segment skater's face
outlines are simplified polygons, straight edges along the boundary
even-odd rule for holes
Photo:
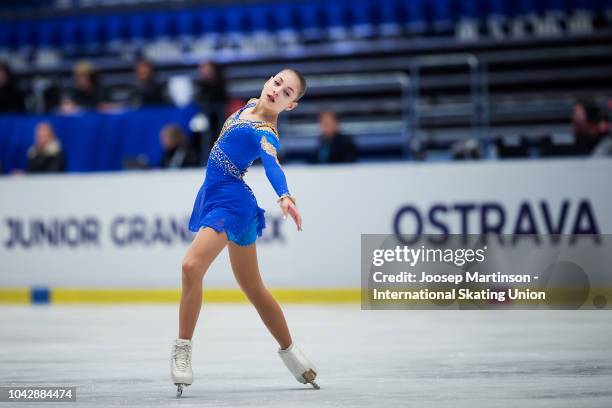
[[[300,90],[300,80],[294,72],[289,70],[284,70],[273,76],[265,83],[260,96],[260,100],[270,109],[276,112],[288,111],[296,108],[298,104],[294,101],[298,97]]]

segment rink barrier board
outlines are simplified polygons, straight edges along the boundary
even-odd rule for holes
[[[257,195],[269,225],[257,245],[259,266],[270,288],[359,288],[361,235],[366,233],[409,234],[419,225],[422,233],[477,234],[499,224],[500,232],[514,236],[527,230],[524,221],[529,220],[529,229],[539,234],[569,234],[584,231],[612,232],[612,196],[606,187],[606,174],[612,174],[612,160],[552,159],[479,162],[415,163],[364,163],[359,165],[295,166],[287,169],[294,191],[299,192],[301,212],[309,222],[306,230],[298,233],[290,219],[284,220],[275,200],[276,195],[260,165],[248,171],[249,186]],[[181,260],[193,239],[187,225],[194,198],[203,179],[202,169],[169,171],[145,171],[31,176],[26,178],[0,178],[0,273],[0,288],[28,288],[39,286],[54,288],[154,288],[177,289],[180,285]],[[227,250],[211,266],[206,286],[213,288],[235,288],[235,280]],[[342,201],[321,198],[338,196],[338,186],[342,186]],[[415,180],[419,186],[417,195],[411,186]],[[40,197],[45,197],[45,206],[40,206]],[[120,205],[110,198],[121,197]],[[331,235],[332,241],[320,239]]]
[[[0,304],[97,304],[146,303],[178,303],[180,299],[180,289],[124,289],[108,288],[57,288],[35,287],[33,288],[0,288]],[[279,303],[361,303],[361,288],[310,288],[298,289],[276,288],[269,290]],[[248,303],[248,299],[240,289],[226,288],[204,288],[203,295],[203,302],[210,303]],[[608,309],[612,308],[612,287],[598,287],[590,292],[583,305],[592,304],[596,296],[603,296],[606,301],[601,308]],[[575,290],[568,288],[548,288],[547,293],[552,294],[556,299],[555,303],[563,306],[563,300],[569,300],[574,298]],[[521,304],[526,302],[519,300],[514,304]],[[415,305],[419,301],[406,302]]]
[[[79,288],[53,288],[37,287],[35,288],[16,288],[0,289],[0,304],[71,304],[94,303],[102,304],[123,303],[177,303],[180,299],[180,289],[121,289],[107,288],[101,289]],[[270,290],[275,299],[282,303],[360,303],[360,288],[325,288],[303,289],[276,288]],[[220,303],[247,303],[248,299],[240,289],[204,288],[203,295],[203,302]]]
[[[0,304],[27,304],[32,302],[32,294],[30,288],[20,288],[4,289],[0,288]]]

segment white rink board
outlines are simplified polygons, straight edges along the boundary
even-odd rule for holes
[[[267,285],[281,288],[360,287],[360,234],[393,233],[394,220],[402,207],[410,207],[397,224],[403,233],[412,233],[415,227],[415,210],[423,218],[425,232],[439,232],[427,219],[433,207],[444,208],[438,217],[450,233],[461,233],[462,217],[456,207],[470,208],[465,218],[468,233],[479,233],[482,227],[482,207],[493,205],[505,218],[503,233],[514,233],[520,205],[530,207],[538,232],[547,233],[542,207],[546,207],[555,221],[565,205],[567,209],[566,221],[557,225],[562,233],[570,233],[578,228],[596,228],[599,233],[612,233],[612,195],[609,178],[612,173],[612,160],[555,160],[551,161],[523,161],[419,164],[411,163],[369,164],[309,167],[298,165],[285,167],[290,189],[295,196],[304,219],[304,232],[297,232],[291,220],[282,221],[274,193],[261,167],[253,167],[245,177],[266,213],[268,227],[258,245],[260,268]],[[184,230],[197,192],[203,180],[203,170],[185,170],[18,177],[0,178],[0,287],[32,286],[71,287],[179,287],[181,261],[190,240],[170,231],[173,223]],[[207,273],[206,284],[213,287],[236,287],[225,251]],[[32,239],[32,223],[45,226],[47,237],[56,229],[64,228],[68,236],[51,246],[51,238]],[[156,219],[160,222],[162,234],[156,234]],[[17,229],[24,239],[15,239]],[[137,226],[144,225],[141,237]]]

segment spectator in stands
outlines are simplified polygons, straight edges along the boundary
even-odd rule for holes
[[[134,72],[136,79],[136,83],[132,90],[130,97],[130,105],[137,107],[163,105],[167,103],[163,86],[156,81],[156,76],[154,64],[149,60],[144,58],[139,58],[134,65]]]
[[[0,61],[0,113],[13,112],[24,112],[24,96],[17,87],[15,79],[11,69],[6,63]]]
[[[574,142],[574,148],[576,153],[586,155],[591,153],[596,145],[600,143],[609,131],[609,125],[607,119],[598,105],[592,101],[579,100],[574,106],[572,120],[573,124]]]
[[[220,66],[211,61],[203,61],[198,68],[199,78],[196,82],[196,92],[195,99],[201,110],[208,118],[210,124],[211,140],[211,146],[215,142],[219,135],[224,121],[227,114],[227,107],[228,99],[224,74]]]
[[[43,173],[62,172],[66,170],[66,163],[64,154],[60,143],[57,139],[54,130],[50,123],[46,122],[42,122],[37,125],[35,133],[35,144],[29,148],[27,152],[28,159],[26,172],[31,173]]]
[[[162,130],[160,136],[162,146],[164,150],[164,155],[161,164],[161,168],[176,168],[197,167],[199,164],[197,155],[191,148],[188,140],[179,126],[175,124],[168,124]]]
[[[42,79],[44,85],[41,90],[42,106],[42,111],[46,113],[56,112],[61,109],[62,105],[62,98],[63,94],[61,86],[60,87],[61,80],[59,75],[54,75]]]
[[[73,69],[74,87],[68,91],[63,100],[62,107],[62,112],[72,112],[81,109],[96,109],[104,100],[103,90],[99,85],[99,77],[97,72],[92,64],[86,61],[82,61],[75,64]]]
[[[596,145],[591,154],[592,157],[612,157],[612,133],[609,124],[609,118],[612,113],[612,98],[607,103],[606,109],[602,115],[602,133],[605,132],[604,136],[602,136],[601,141]]]
[[[319,114],[320,134],[318,148],[310,155],[309,163],[338,163],[353,162],[357,160],[357,150],[351,136],[341,133],[338,119],[335,113],[330,111],[326,111]]]

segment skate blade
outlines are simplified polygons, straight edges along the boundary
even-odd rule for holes
[[[319,390],[320,388],[320,386],[314,381],[310,381],[310,383],[313,387],[315,389]]]
[[[186,387],[190,385],[190,384],[179,383],[175,383],[176,387],[177,385],[176,398],[180,398],[182,395],[185,386]]]

